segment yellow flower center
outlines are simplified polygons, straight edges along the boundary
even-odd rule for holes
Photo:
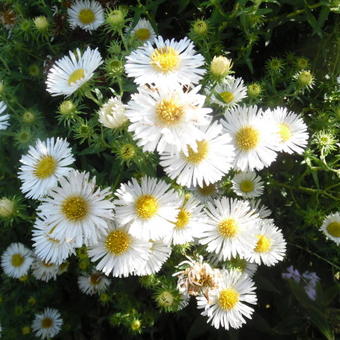
[[[254,189],[254,183],[252,181],[248,180],[242,180],[244,181],[240,182],[239,186],[241,191],[247,193],[252,192]]]
[[[152,67],[158,71],[165,73],[177,69],[180,63],[180,58],[179,54],[174,48],[166,46],[166,47],[159,48],[155,49],[151,56],[151,63]]]
[[[24,257],[20,254],[13,254],[11,258],[11,264],[15,267],[19,267],[23,264],[24,260]]]
[[[78,17],[80,22],[85,25],[93,23],[95,20],[95,16],[94,12],[91,9],[85,8],[79,12],[79,16]]]
[[[291,138],[292,134],[290,129],[287,124],[283,123],[279,124],[279,134],[281,138],[282,142],[286,142],[287,141]]]
[[[98,285],[101,281],[102,277],[101,274],[97,273],[93,274],[90,277],[90,281],[92,285]]]
[[[243,151],[249,151],[255,148],[258,144],[260,140],[260,136],[259,131],[252,127],[249,126],[241,128],[237,133],[236,136],[236,142],[238,147]]]
[[[256,252],[262,253],[267,252],[270,250],[271,246],[271,242],[266,236],[262,235],[259,235],[257,236],[258,240],[255,249]]]
[[[83,197],[79,196],[71,196],[67,198],[66,198],[62,204],[61,208],[62,212],[69,221],[75,222],[83,220],[87,215],[89,211],[89,207],[88,203]]]
[[[183,208],[181,208],[177,216],[177,219],[175,225],[176,229],[181,229],[185,228],[187,224],[188,224],[191,217],[191,213],[185,209]]]
[[[340,237],[340,223],[338,222],[334,222],[330,223],[327,227],[327,230],[330,235],[334,237]]]
[[[137,30],[136,30],[134,34],[137,39],[144,41],[149,39],[151,35],[150,30],[146,28],[141,28]]]
[[[226,92],[219,93],[219,94],[222,99],[226,104],[230,104],[234,99],[235,97],[233,93],[228,91],[224,91]]]
[[[69,76],[68,83],[70,85],[78,81],[79,80],[83,79],[85,76],[85,70],[81,68],[76,70]]]
[[[53,175],[55,172],[57,164],[57,162],[52,156],[48,155],[46,155],[41,158],[35,167],[34,171],[33,172],[36,177],[40,179],[44,179],[49,177]]]
[[[42,261],[42,263],[41,261],[42,265],[48,268],[53,266],[54,264],[53,263],[49,263]]]
[[[53,320],[51,318],[45,317],[47,318],[42,319],[41,323],[41,327],[45,329],[50,328],[51,328],[53,324]]]
[[[235,289],[231,288],[230,288],[222,290],[219,294],[218,301],[218,303],[221,309],[226,310],[230,310],[235,307],[235,306],[239,300],[239,297],[240,295]]]
[[[202,187],[198,187],[198,191],[201,195],[206,196],[210,196],[216,192],[216,188],[214,184],[208,184],[210,185],[205,185]]]
[[[158,209],[158,202],[156,198],[151,195],[141,195],[137,200],[135,204],[136,214],[137,212],[138,217],[145,219],[151,218],[152,217],[157,213]]]
[[[173,295],[169,292],[168,291],[164,291],[159,295],[158,300],[161,305],[165,307],[170,307],[174,303],[174,299]]]
[[[113,254],[117,256],[121,255],[126,252],[129,248],[131,243],[131,239],[130,235],[126,232],[121,230],[115,230],[108,234],[106,238],[105,243],[105,247],[108,252]]]
[[[188,156],[185,157],[188,162],[195,164],[202,162],[206,158],[208,154],[209,146],[208,142],[205,140],[201,140],[203,141],[197,141],[197,152],[193,151],[193,150],[189,145],[188,150]]]
[[[162,123],[166,125],[173,125],[178,123],[182,118],[185,112],[183,106],[179,105],[174,99],[164,99],[157,105],[156,110],[156,112],[158,120]]]
[[[236,221],[232,218],[230,218],[220,222],[218,225],[218,230],[221,235],[225,238],[231,238],[235,236],[237,234],[238,228]]]

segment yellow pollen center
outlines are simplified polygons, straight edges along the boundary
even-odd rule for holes
[[[61,208],[62,212],[69,221],[75,222],[83,220],[87,215],[89,210],[88,202],[82,197],[80,196],[71,196],[67,198],[66,198],[62,204]]]
[[[221,235],[225,238],[231,238],[235,236],[237,234],[238,228],[236,221],[232,218],[230,218],[220,222],[218,225],[218,230]]]
[[[41,327],[47,329],[47,328],[51,328],[53,324],[53,320],[51,318],[45,317],[47,318],[42,319],[41,323]]]
[[[97,273],[96,274],[92,274],[90,277],[90,281],[92,285],[98,285],[101,281],[102,277],[101,274]]]
[[[249,151],[255,148],[258,144],[260,140],[260,135],[258,131],[252,127],[248,126],[249,127],[244,127],[239,130],[236,135],[236,142],[238,147],[243,151]]]
[[[244,181],[240,182],[239,186],[241,191],[247,193],[252,192],[254,189],[254,183],[252,181],[248,180],[242,180]]]
[[[152,217],[157,213],[158,209],[158,202],[156,198],[151,195],[141,195],[137,200],[135,204],[136,214],[137,212],[138,217],[145,219],[151,218]]]
[[[50,155],[46,155],[41,158],[35,167],[34,171],[33,172],[36,177],[40,179],[45,179],[53,175],[55,172],[57,164],[56,160],[51,156]]]
[[[186,160],[191,163],[196,164],[201,162],[206,158],[208,154],[209,146],[208,142],[205,140],[201,140],[203,141],[197,141],[197,152],[193,151],[193,150],[189,145],[188,150],[188,156],[186,156]]]
[[[93,11],[91,9],[85,8],[86,9],[82,9],[79,13],[79,15],[78,17],[81,23],[86,25],[89,24],[93,23],[95,20],[95,15]]]
[[[226,104],[230,104],[234,99],[235,97],[233,93],[228,91],[224,91],[226,92],[219,93],[219,94],[222,99]]]
[[[287,124],[283,123],[279,124],[279,134],[281,138],[282,142],[286,142],[287,141],[291,138],[292,134],[290,129]]]
[[[255,249],[256,252],[262,253],[267,252],[270,250],[271,246],[271,242],[266,236],[262,235],[259,235],[257,236],[258,240]]]
[[[216,192],[216,188],[214,184],[208,184],[210,185],[205,185],[202,187],[198,187],[198,190],[201,195],[206,196],[210,196]]]
[[[151,56],[151,63],[152,67],[158,71],[166,73],[167,72],[177,69],[180,63],[180,58],[179,54],[174,48],[166,46],[166,47],[159,48],[155,49]]]
[[[70,85],[84,78],[85,77],[85,73],[84,69],[81,68],[76,70],[69,76],[68,83]]]
[[[235,306],[239,300],[239,297],[240,295],[235,289],[231,288],[230,288],[222,290],[219,294],[218,301],[218,303],[221,309],[226,310],[230,310],[235,307]]]
[[[127,232],[120,230],[115,230],[110,233],[106,238],[105,243],[105,247],[107,251],[117,256],[121,255],[126,252],[129,248],[131,243],[131,238]]]
[[[338,222],[334,222],[330,223],[327,227],[327,230],[330,235],[334,237],[340,237],[340,223]]]
[[[11,258],[11,264],[15,267],[19,267],[23,264],[24,260],[24,257],[20,254],[13,254]]]
[[[185,209],[183,208],[181,208],[177,216],[177,220],[175,224],[176,229],[181,229],[185,228],[187,224],[188,224],[191,217],[191,213]]]
[[[174,99],[164,99],[157,105],[156,109],[156,113],[158,120],[162,123],[166,125],[173,125],[178,123],[182,118],[185,112],[183,106],[179,105]]]
[[[159,295],[158,299],[162,306],[170,307],[173,303],[174,302],[174,298],[172,294],[166,290]]]
[[[149,39],[151,35],[150,30],[146,28],[141,28],[137,30],[136,29],[135,34],[134,32],[136,38],[140,40],[144,41]]]

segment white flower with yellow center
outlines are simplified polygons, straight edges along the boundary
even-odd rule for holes
[[[276,133],[278,134],[279,144],[279,150],[291,154],[294,152],[301,154],[305,148],[307,144],[308,140],[308,136],[307,127],[302,118],[298,115],[292,112],[290,112],[285,108],[279,107],[273,110],[266,110],[265,115],[266,119],[271,120],[276,128]]]
[[[38,280],[41,280],[47,282],[52,279],[55,280],[56,278],[59,273],[59,266],[55,264],[42,261],[38,259],[35,259],[32,265],[32,273],[34,277]]]
[[[89,295],[93,295],[98,293],[98,294],[106,290],[110,283],[110,280],[107,278],[101,273],[93,270],[91,274],[87,274],[81,275],[78,278],[78,284],[80,289],[84,294]]]
[[[137,41],[143,42],[143,43],[148,41],[148,42],[152,43],[156,36],[155,32],[149,21],[143,18],[140,18],[138,22],[130,32],[130,35],[134,37]]]
[[[254,172],[240,172],[233,177],[232,182],[232,189],[236,195],[240,196],[244,198],[251,198],[258,197],[262,195],[264,189],[263,184],[260,177]]]
[[[201,126],[206,126],[209,122],[209,117],[207,114],[211,112],[211,108],[203,108],[205,96],[197,94],[201,87],[197,87],[191,90],[184,91],[182,86],[177,85],[173,85],[167,83],[156,88],[150,87],[140,87],[138,93],[133,95],[131,100],[128,104],[126,115],[130,121],[129,131],[133,132],[138,145],[143,147],[143,151],[148,151],[152,152],[156,150],[160,153],[165,151],[174,152],[178,152],[183,151],[186,155],[188,145],[195,151],[197,151],[196,141],[203,139],[203,133],[200,129]]]
[[[100,234],[108,229],[108,220],[113,220],[113,210],[114,206],[109,197],[111,193],[109,187],[101,191],[96,185],[95,178],[89,179],[89,173],[81,172],[74,170],[69,172],[67,176],[59,178],[59,185],[51,189],[38,208],[38,215],[45,217],[48,224],[56,227],[51,230],[51,237],[63,241],[73,241],[76,247],[83,245],[92,245],[97,242]]]
[[[144,267],[149,257],[149,250],[150,246],[148,241],[141,240],[136,238],[129,233],[127,227],[117,227],[113,224],[101,237],[98,243],[89,249],[88,254],[93,262],[99,260],[96,269],[103,272],[107,275],[111,274],[115,277],[126,277],[134,274],[134,272],[140,268]]]
[[[207,246],[207,251],[216,254],[220,260],[224,260],[238,256],[242,258],[246,258],[256,245],[256,241],[258,216],[246,201],[242,201],[237,199],[229,199],[225,197],[221,199],[217,199],[212,202],[207,202],[207,206],[206,211],[207,217],[206,225],[198,242]]]
[[[225,119],[222,119],[221,122],[227,132],[232,136],[232,140],[235,147],[236,156],[234,164],[234,167],[242,171],[252,171],[255,169],[260,170],[268,166],[276,159],[277,155],[275,151],[278,147],[278,138],[275,132],[275,126],[269,119],[264,119],[262,111],[255,106],[248,107],[244,106],[241,106],[225,114]]]
[[[205,203],[218,197],[220,193],[220,182],[216,183],[207,185],[204,183],[202,187],[198,186],[190,189],[193,194],[201,203],[205,204]]]
[[[336,211],[336,213],[331,214],[326,217],[320,229],[325,235],[327,239],[329,239],[333,241],[338,245],[340,244],[340,213]]]
[[[0,130],[5,130],[9,126],[9,122],[8,121],[10,116],[7,114],[3,114],[4,110],[5,112],[7,108],[7,105],[2,101],[0,101]]]
[[[189,146],[187,156],[182,152],[176,153],[166,152],[160,155],[160,164],[166,173],[170,178],[175,179],[178,184],[189,187],[203,186],[215,183],[223,177],[230,169],[234,160],[234,148],[231,142],[231,138],[228,134],[224,133],[221,125],[215,122],[201,130],[204,132],[201,140],[196,142],[196,150]]]
[[[60,314],[58,310],[50,308],[46,308],[41,314],[36,314],[34,320],[32,324],[32,329],[36,336],[42,339],[49,339],[54,337],[60,332],[63,322]]]
[[[161,36],[157,36],[153,42],[147,42],[142,46],[132,52],[126,59],[125,69],[128,76],[134,78],[135,83],[140,84],[171,84],[175,83],[186,84],[197,84],[206,72],[202,67],[204,64],[204,58],[201,54],[197,54],[191,41],[186,37],[178,42],[174,40],[164,40]]]
[[[93,50],[89,47],[88,47],[83,54],[77,48],[75,53],[69,51],[69,56],[65,56],[57,61],[55,63],[49,71],[46,83],[48,92],[53,96],[64,95],[69,96],[80,88],[84,84],[91,79],[95,71],[103,62],[100,54],[97,48]]]
[[[37,140],[35,146],[30,146],[27,154],[22,156],[20,160],[21,164],[20,170],[18,176],[22,182],[21,189],[25,196],[30,198],[39,199],[47,194],[48,190],[55,186],[60,177],[66,175],[72,169],[69,167],[74,161],[69,143],[64,139],[59,138],[49,138],[44,141]]]
[[[272,266],[278,262],[283,260],[286,250],[286,242],[281,231],[274,225],[273,220],[269,219],[265,219],[260,221],[258,225],[258,229],[256,237],[257,238],[257,242],[251,253],[249,255],[248,259],[252,262],[259,264],[263,264],[267,266]]]
[[[254,283],[248,275],[244,275],[237,271],[223,271],[223,276],[220,283],[219,288],[211,292],[209,296],[209,301],[203,296],[197,297],[197,307],[200,309],[204,309],[201,315],[208,317],[208,323],[211,323],[217,330],[221,327],[226,329],[233,328],[237,329],[247,322],[245,318],[251,319],[254,309],[249,305],[255,305],[257,302],[257,297],[255,291],[255,287]]]
[[[139,184],[135,178],[126,184],[122,184],[115,194],[117,198],[114,202],[115,206],[116,218],[119,224],[124,225],[128,224],[127,229],[130,234],[140,239],[147,240],[159,240],[170,236],[173,228],[173,224],[176,220],[178,212],[179,197],[175,191],[170,188],[170,185],[162,180],[145,176],[141,180]]]
[[[27,248],[21,243],[13,243],[9,245],[9,246],[1,256],[1,265],[4,272],[7,276],[14,278],[19,278],[27,274],[33,261],[32,251]]]
[[[102,106],[99,112],[99,122],[105,126],[106,127],[112,129],[118,128],[123,126],[128,120],[125,113],[126,107],[122,102],[120,98],[115,97],[115,98],[112,97]]]
[[[74,29],[77,27],[79,27],[84,30],[90,32],[95,30],[104,23],[104,11],[100,3],[96,1],[82,0],[76,0],[67,11],[68,15],[68,21],[71,27]]]

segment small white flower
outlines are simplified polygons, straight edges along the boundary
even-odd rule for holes
[[[145,19],[141,18],[140,18],[138,22],[130,32],[130,35],[134,37],[137,40],[144,43],[144,42],[148,41],[148,42],[152,43],[156,36],[155,32],[149,21]]]
[[[259,176],[254,172],[242,172],[235,175],[232,180],[232,189],[236,195],[240,196],[244,198],[252,198],[261,196],[263,192],[264,186],[263,188],[263,183],[260,176]]]
[[[260,199],[249,199],[248,201],[252,209],[254,209],[261,219],[264,219],[269,217],[272,215],[272,211],[266,206],[262,204]]]
[[[79,276],[78,279],[78,284],[80,289],[84,294],[89,295],[93,295],[105,291],[109,284],[110,284],[110,280],[103,275],[102,273],[95,271],[94,271],[90,274],[84,274]]]
[[[3,112],[7,109],[7,105],[2,101],[0,101],[0,130],[6,130],[9,125],[9,123],[8,121],[10,116],[7,114],[3,114]]]
[[[47,282],[52,279],[55,280],[59,272],[59,266],[55,264],[42,261],[36,258],[32,265],[32,273],[34,277],[38,280],[41,280]]]
[[[334,241],[337,245],[340,245],[340,213],[336,211],[336,213],[329,214],[324,220],[322,225],[320,229],[325,235],[327,239]]]
[[[216,183],[207,185],[204,184],[201,188],[200,186],[190,188],[190,190],[193,194],[195,198],[197,198],[200,202],[204,204],[216,198],[218,198],[221,192],[220,181]]]
[[[58,310],[50,308],[46,308],[41,314],[36,314],[34,320],[32,324],[32,329],[36,336],[42,339],[47,339],[55,337],[60,331],[63,323],[61,316]]]
[[[112,129],[118,128],[124,125],[128,120],[125,114],[126,105],[122,103],[121,99],[116,97],[117,98],[110,98],[101,108],[99,112],[99,122],[105,126],[106,127]]]

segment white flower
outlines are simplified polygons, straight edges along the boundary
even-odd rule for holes
[[[128,120],[125,114],[125,107],[127,106],[122,103],[121,99],[116,97],[117,98],[110,98],[101,108],[99,112],[99,122],[104,125],[104,126],[109,128],[112,129],[118,128],[124,125]]]
[[[329,239],[333,241],[338,245],[340,244],[340,213],[336,211],[336,213],[329,214],[324,220],[322,225],[320,229],[325,235],[327,239]]]
[[[156,36],[155,32],[149,21],[143,18],[140,18],[138,22],[130,32],[131,37],[132,36],[139,41],[143,42],[143,43],[147,41],[151,43],[152,43]]]
[[[76,0],[67,11],[68,15],[68,19],[70,26],[74,29],[78,27],[89,32],[96,30],[100,26],[104,23],[104,11],[100,3],[96,1],[82,0]]]
[[[119,198],[114,201],[117,222],[123,225],[128,224],[127,229],[130,234],[140,239],[147,240],[159,240],[169,236],[172,231],[174,222],[178,213],[179,199],[178,195],[164,181],[149,177],[143,177],[139,184],[135,178],[126,184],[122,184],[115,194]]]
[[[202,187],[205,185],[213,184],[219,180],[228,172],[232,165],[234,160],[234,148],[231,142],[230,136],[226,133],[222,134],[223,130],[222,126],[215,122],[203,129],[204,133],[201,140],[196,142],[197,147],[195,152],[191,147],[188,147],[188,154],[186,155],[182,152],[176,153],[166,152],[160,155],[160,164],[166,173],[170,178],[175,179],[177,183],[183,186],[198,186]]]
[[[74,241],[76,247],[80,247],[82,244],[91,245],[96,243],[101,232],[105,231],[108,227],[108,220],[113,219],[113,211],[114,205],[108,197],[111,193],[109,188],[102,190],[96,187],[95,177],[90,181],[88,173],[73,170],[69,172],[67,176],[61,177],[59,181],[59,185],[51,189],[46,197],[42,200],[42,204],[38,208],[38,215],[45,217],[48,224],[55,226],[50,233],[51,237],[59,240]]]
[[[225,260],[238,255],[244,259],[256,245],[256,239],[257,231],[256,224],[258,220],[258,216],[246,201],[230,199],[224,197],[221,199],[216,199],[212,202],[207,202],[206,213],[208,217],[205,228],[202,233],[202,235],[199,239],[199,243],[207,245],[207,251],[218,255],[219,259]]]
[[[258,264],[263,264],[267,266],[272,266],[278,262],[283,260],[286,250],[286,243],[283,236],[282,232],[274,225],[271,219],[265,219],[258,222],[259,228],[257,234],[257,242],[251,253],[250,251],[248,258],[249,260]]]
[[[260,199],[256,200],[257,199],[249,199],[248,201],[252,209],[254,209],[261,219],[263,219],[267,218],[272,215],[272,212],[267,206],[263,205],[262,204]]]
[[[77,49],[75,54],[69,50],[69,56],[65,56],[57,61],[50,70],[48,74],[46,83],[48,92],[53,96],[64,95],[69,96],[77,90],[93,76],[94,72],[103,62],[100,54],[97,48],[93,51],[89,46],[82,55],[79,49]]]
[[[126,59],[125,69],[128,76],[135,78],[136,84],[144,84],[148,83],[165,84],[179,83],[184,84],[197,84],[206,71],[202,67],[204,64],[204,59],[202,55],[196,53],[193,43],[186,37],[178,42],[174,40],[164,40],[161,36],[157,36],[152,43],[148,41],[142,46],[132,52]]]
[[[9,246],[1,256],[1,265],[3,270],[7,276],[14,278],[19,278],[27,274],[30,267],[33,261],[32,252],[21,243],[13,243],[9,245]]]
[[[263,192],[264,186],[263,188],[263,183],[260,176],[259,176],[254,172],[240,172],[233,177],[232,182],[232,189],[236,195],[241,196],[244,198],[252,198],[261,196]]]
[[[42,339],[47,339],[55,337],[60,331],[63,321],[60,314],[58,310],[50,308],[46,308],[41,314],[36,314],[34,320],[32,324],[32,329],[36,336]]]
[[[220,326],[226,329],[233,328],[238,329],[246,322],[245,317],[250,319],[254,311],[254,309],[247,304],[256,304],[257,300],[254,283],[249,277],[248,275],[243,275],[239,272],[235,271],[225,271],[219,288],[212,292],[209,297],[210,301],[208,302],[205,297],[201,296],[197,297],[197,304],[199,309],[204,309],[204,311],[200,314],[208,317],[208,323],[211,323],[215,328],[219,329]]]
[[[2,101],[0,101],[0,130],[5,130],[9,126],[9,122],[8,121],[10,116],[7,114],[3,114],[3,112],[7,109],[7,105]]]
[[[235,147],[236,155],[234,164],[235,168],[244,171],[249,170],[251,171],[255,169],[260,170],[270,165],[275,160],[277,155],[275,151],[277,148],[278,139],[275,133],[275,127],[269,119],[264,119],[261,111],[255,106],[248,107],[243,106],[235,109],[225,114],[225,118],[221,121],[227,132],[232,135],[233,143]]]
[[[103,275],[102,273],[95,271],[94,270],[91,274],[87,274],[81,275],[78,278],[78,284],[80,289],[84,294],[91,295],[105,291],[109,284],[110,284],[110,280]]]
[[[200,202],[204,204],[207,202],[219,197],[220,191],[220,182],[217,182],[217,183],[206,185],[205,184],[201,187],[199,186],[191,188],[190,189],[190,190],[193,194]]]
[[[103,272],[108,276],[111,272],[114,277],[126,277],[134,274],[134,272],[140,268],[144,267],[149,257],[149,242],[138,239],[128,233],[127,227],[117,227],[113,224],[106,233],[102,235],[98,243],[89,249],[88,254],[93,262],[99,260],[96,269]]]
[[[211,112],[211,108],[203,108],[205,96],[198,94],[200,87],[184,91],[182,86],[167,83],[156,88],[150,87],[140,87],[138,93],[133,95],[131,100],[128,104],[126,115],[130,121],[129,131],[134,132],[134,139],[138,140],[137,144],[143,147],[143,150],[152,152],[156,150],[161,153],[165,151],[182,151],[187,155],[187,144],[195,151],[197,150],[196,141],[203,139],[203,133],[198,127],[204,126],[209,122],[207,114]]]
[[[290,112],[285,108],[279,107],[273,110],[267,110],[265,113],[265,118],[272,121],[276,128],[276,132],[279,138],[279,150],[291,154],[294,152],[301,154],[306,146],[308,141],[308,136],[307,127],[302,118],[298,115],[292,112]]]
[[[64,139],[59,138],[49,138],[45,141],[41,141],[38,139],[34,147],[30,146],[27,154],[22,156],[20,160],[22,164],[19,171],[18,176],[22,182],[21,189],[25,196],[31,198],[38,199],[47,194],[48,190],[55,186],[57,183],[58,178],[67,174],[72,169],[69,167],[74,161],[69,143]]]
[[[59,272],[59,266],[55,264],[42,261],[36,258],[32,265],[32,273],[34,277],[38,280],[41,280],[47,282],[52,279],[55,280]]]

